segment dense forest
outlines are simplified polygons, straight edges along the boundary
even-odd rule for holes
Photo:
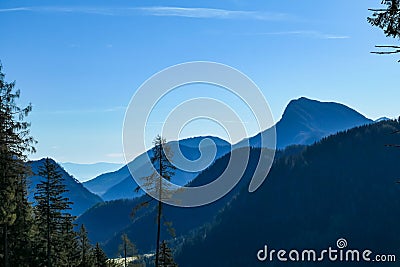
[[[382,122],[356,128],[330,136],[296,154],[278,159],[275,163],[262,188],[253,194],[249,194],[245,187],[220,215],[213,226],[206,228],[208,234],[197,235],[194,239],[186,240],[177,256],[177,262],[184,266],[204,266],[212,260],[214,266],[249,266],[264,265],[256,257],[257,251],[267,244],[277,249],[308,248],[322,249],[333,244],[341,237],[345,237],[352,248],[368,248],[378,253],[398,253],[398,245],[400,241],[400,231],[397,223],[400,218],[398,210],[400,203],[400,187],[397,183],[399,176],[398,161],[400,151],[389,145],[399,143],[399,136],[393,133],[400,130],[400,124],[398,120]],[[270,266],[280,266],[287,263],[270,262]],[[303,266],[311,266],[321,264],[308,262]],[[324,262],[324,266],[337,265],[337,263]],[[396,264],[384,263],[391,267]]]

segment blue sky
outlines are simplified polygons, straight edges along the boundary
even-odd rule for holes
[[[372,28],[366,21],[369,7],[380,7],[380,1],[355,0],[317,1],[312,0],[296,1],[260,1],[229,0],[223,1],[87,1],[41,1],[1,0],[0,5],[0,24],[2,28],[0,47],[0,57],[8,80],[15,80],[22,93],[21,103],[33,102],[34,110],[29,118],[32,123],[32,133],[38,141],[38,152],[30,158],[52,157],[59,161],[67,161],[85,163],[104,161],[109,162],[119,162],[123,161],[121,136],[125,109],[136,89],[153,74],[171,65],[196,60],[221,62],[238,69],[246,74],[261,88],[269,103],[276,121],[281,117],[284,108],[290,100],[301,96],[344,103],[373,119],[383,116],[397,117],[400,92],[398,88],[398,72],[400,65],[396,63],[397,58],[392,56],[379,56],[370,54],[376,44],[392,44],[397,40],[386,39],[379,29]],[[213,133],[212,130],[194,125],[185,135]],[[188,97],[197,97],[193,91]]]

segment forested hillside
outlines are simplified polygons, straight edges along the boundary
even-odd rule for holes
[[[399,121],[387,121],[353,129],[331,136],[295,155],[281,158],[277,160],[262,187],[254,193],[250,194],[243,189],[240,194],[221,214],[218,220],[205,235],[203,231],[195,238],[188,240],[178,254],[177,262],[186,267],[205,266],[212,260],[212,266],[259,266],[266,265],[257,260],[257,251],[266,245],[276,249],[308,248],[323,249],[334,245],[339,238],[346,238],[351,248],[367,248],[377,253],[393,253],[398,255],[398,245],[400,241],[399,214],[400,195],[398,159],[400,155],[400,150],[386,145],[400,143],[399,135],[392,133],[400,129]],[[270,266],[283,266],[283,263],[273,262]],[[313,266],[312,262],[305,266]],[[328,261],[323,266],[329,266]]]

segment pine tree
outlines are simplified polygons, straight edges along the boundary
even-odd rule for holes
[[[159,267],[178,267],[173,258],[172,252],[170,248],[169,249],[165,241],[163,241],[160,248],[159,260]]]
[[[34,237],[34,219],[32,215],[33,213],[31,203],[28,202],[27,197],[28,193],[27,192],[26,179],[20,178],[20,183],[17,188],[16,200],[17,202],[18,208],[16,211],[16,219],[14,223],[10,228],[10,233],[12,237],[9,244],[10,248],[11,255],[10,262],[11,266],[31,266],[32,261],[34,261],[34,257],[32,249],[32,241]]]
[[[31,233],[30,225],[31,215],[26,192],[26,178],[29,173],[29,171],[25,164],[26,158],[26,153],[30,153],[35,152],[34,146],[35,140],[30,136],[29,127],[31,125],[24,120],[31,110],[31,104],[24,108],[20,108],[16,102],[20,95],[20,91],[15,89],[15,82],[8,83],[4,80],[5,76],[2,70],[2,66],[0,63],[0,204],[0,240],[0,266],[9,266],[19,261],[20,266],[25,266],[27,258],[29,258],[29,244],[28,240]],[[28,257],[21,258],[25,252],[28,253]],[[25,239],[28,243],[24,244]]]
[[[81,267],[91,267],[93,263],[92,256],[92,246],[88,238],[88,234],[83,224],[82,224],[78,233],[78,241],[80,252],[80,262],[78,266]]]
[[[96,243],[96,245],[94,249],[94,260],[95,258],[94,266],[97,267],[107,267],[107,263],[108,259],[106,255],[102,249],[100,248],[99,243]]]
[[[77,234],[74,230],[75,225],[74,222],[76,217],[67,213],[63,215],[62,230],[62,237],[63,241],[61,245],[62,249],[63,259],[64,259],[63,266],[73,267],[78,265],[80,260],[80,252],[78,244]]]
[[[75,238],[71,234],[74,218],[66,211],[70,209],[71,202],[64,195],[67,191],[63,183],[63,179],[57,166],[50,158],[45,158],[43,166],[39,167],[38,175],[43,179],[36,187],[36,191],[34,196],[37,203],[35,210],[39,233],[38,234],[37,254],[46,262],[46,266],[59,266],[65,264],[68,252],[65,247],[66,241],[70,246],[71,239]]]

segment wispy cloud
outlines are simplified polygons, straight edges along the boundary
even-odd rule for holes
[[[19,7],[17,8],[10,8],[0,9],[0,12],[11,12],[24,11],[28,11],[32,10],[28,7]]]
[[[272,12],[252,11],[233,10],[197,7],[182,7],[160,6],[138,7],[113,8],[95,7],[57,7],[49,6],[47,7],[18,7],[14,8],[0,9],[0,12],[38,12],[81,13],[102,15],[115,16],[129,16],[136,15],[161,16],[195,18],[203,19],[205,18],[228,19],[245,19],[268,20],[284,20],[290,18],[289,14]]]
[[[280,20],[290,17],[286,14],[282,13],[275,13],[254,11],[250,11],[228,10],[224,9],[202,8],[195,8],[173,7],[144,7],[140,8],[136,8],[146,14],[154,16],[173,16],[178,17],[201,18],[211,18],[228,19],[243,18],[263,20]]]
[[[300,30],[298,31],[288,31],[272,32],[256,33],[256,35],[275,35],[290,36],[290,35],[294,36],[298,36],[314,38],[321,39],[348,39],[352,37],[345,35],[328,34],[317,31],[304,30]]]
[[[39,12],[60,13],[84,13],[88,14],[107,15],[116,15],[113,11],[113,9],[102,8],[82,7],[62,7],[46,6],[42,6],[40,7],[22,7],[12,8],[0,9],[0,12]]]

